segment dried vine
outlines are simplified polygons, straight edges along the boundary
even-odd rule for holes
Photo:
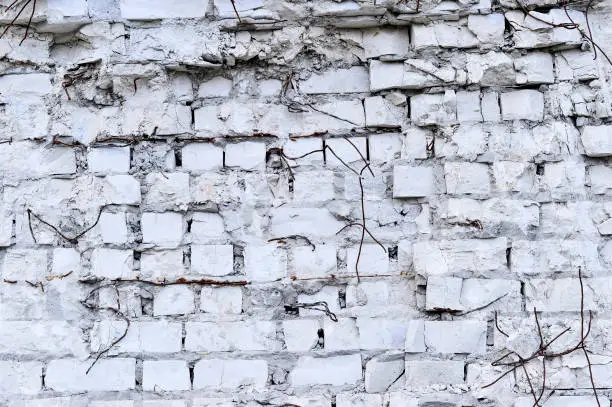
[[[559,357],[570,354],[576,351],[580,351],[584,353],[588,367],[591,385],[598,406],[601,406],[593,376],[592,370],[592,366],[585,342],[591,331],[593,315],[591,310],[589,310],[589,317],[585,333],[584,292],[584,287],[581,270],[579,267],[578,274],[580,286],[580,306],[581,326],[580,338],[576,345],[566,349],[555,352],[549,351],[550,346],[569,331],[569,327],[563,330],[549,341],[545,342],[540,323],[537,310],[534,306],[534,316],[540,343],[538,347],[529,357],[524,358],[512,350],[502,356],[491,363],[492,366],[501,366],[509,368],[503,373],[490,383],[482,387],[484,388],[491,387],[503,378],[519,369],[523,370],[530,388],[530,392],[534,400],[533,407],[541,407],[543,396],[546,390],[546,361]],[[539,394],[536,391],[526,367],[529,362],[541,358],[542,362],[542,382]],[[495,313],[495,328],[503,335],[507,337],[510,336],[500,328],[497,319],[497,313]]]
[[[30,16],[27,23],[25,32],[23,37],[19,44],[20,46],[24,42],[28,35],[32,22],[33,17],[36,9],[37,0],[26,0],[23,6],[17,13],[0,35],[1,39],[13,25],[14,26],[15,22],[21,15],[29,4],[32,4],[32,8]],[[20,2],[20,0],[15,0],[7,6],[6,11],[10,10]]]

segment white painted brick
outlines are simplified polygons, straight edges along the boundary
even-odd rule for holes
[[[149,243],[164,246],[176,247],[181,242],[184,230],[183,217],[180,213],[173,213],[169,212],[163,213],[154,213],[148,212],[142,214],[141,223],[143,238],[143,243]]]
[[[418,407],[419,401],[417,398],[412,397],[412,396],[400,391],[395,391],[390,393],[389,394],[389,407]]]
[[[407,55],[410,46],[409,31],[405,28],[392,29],[380,28],[375,28],[373,29],[364,30],[363,35],[363,46],[366,58],[375,58],[384,55],[391,55],[401,57]]]
[[[276,336],[276,323],[271,321],[247,320],[238,322],[186,322],[186,328],[185,349],[191,351],[219,351],[223,352],[236,350],[241,351],[269,351],[280,350],[281,343]]]
[[[426,310],[447,309],[461,310],[464,308],[460,301],[461,297],[462,279],[454,277],[441,277],[433,276],[427,278],[426,299]]]
[[[457,99],[457,118],[459,122],[465,122],[474,121],[478,122],[483,121],[483,117],[481,113],[481,107],[480,92],[476,91],[458,91],[456,95]]]
[[[223,238],[225,230],[223,218],[217,213],[197,212],[192,214],[191,235],[194,243],[208,243],[212,240],[213,241]]]
[[[404,136],[401,154],[401,159],[426,159],[428,155],[427,151],[428,137],[433,138],[433,134],[431,131],[415,127],[410,127],[404,130]]]
[[[434,193],[434,178],[432,168],[426,167],[415,167],[400,165],[395,165],[393,172],[393,198],[405,198],[426,197]]]
[[[583,129],[581,138],[585,151],[586,155],[593,157],[603,157],[612,155],[612,126],[600,125],[602,126],[585,126]]]
[[[231,398],[224,398],[218,397],[220,398],[197,398],[193,400],[193,407],[234,407],[235,405]]]
[[[81,268],[80,265],[80,255],[77,250],[70,248],[57,248],[53,250],[53,256],[50,279],[53,276],[64,276],[69,273],[74,273],[77,277],[80,273]]]
[[[96,173],[127,173],[130,168],[130,151],[129,147],[112,147],[108,148],[95,148],[89,151],[87,158],[89,171]]]
[[[74,359],[69,359],[53,360],[48,363],[45,380],[46,388],[60,392],[105,391],[122,391],[135,389],[136,382],[135,373],[136,368],[135,359],[127,358],[115,358],[111,359],[100,359],[87,375],[86,371],[91,364],[91,361],[81,361]],[[113,371],[113,375],[108,373]]]
[[[387,391],[390,386],[396,383],[402,384],[402,379],[399,379],[404,372],[405,368],[404,353],[393,358],[387,357],[375,357],[368,361],[365,366],[365,390],[369,393],[381,393]],[[378,403],[379,407],[381,404],[379,401]]]
[[[319,339],[318,332],[321,327],[320,320],[299,320],[284,320],[282,323],[285,344],[289,352],[307,352],[314,348],[317,344]]]
[[[334,180],[334,173],[331,171],[310,171],[306,172],[296,172],[294,176],[293,191],[293,200],[300,203],[317,203],[329,201],[333,199],[335,195]]]
[[[497,238],[495,239],[477,239],[444,241],[446,240],[417,242],[413,244],[414,256],[414,271],[425,276],[437,275],[471,273],[502,272],[507,271],[506,252],[508,245],[506,238]]]
[[[111,279],[134,279],[136,276],[133,266],[133,252],[130,250],[126,250],[102,248],[98,248],[93,250],[91,263],[92,265],[92,273],[96,276]]]
[[[337,322],[332,321],[326,318],[323,323],[323,327],[325,336],[325,340],[324,347],[326,351],[356,350],[360,348],[359,339],[359,332],[356,324],[356,320],[352,318],[339,318]]]
[[[293,139],[286,142],[283,147],[283,150],[286,156],[291,157],[298,157],[316,150],[319,150],[323,148],[322,140],[318,138],[305,138],[303,139]],[[307,165],[323,162],[323,152],[315,152],[297,160],[300,164]]]
[[[389,257],[387,252],[377,244],[363,244],[361,250],[358,268],[360,275],[384,275],[389,273]],[[357,272],[356,266],[357,260],[357,256],[359,252],[359,247],[350,247],[347,251],[347,267],[349,275]]]
[[[542,93],[538,91],[529,89],[521,90],[503,93],[500,95],[501,101],[501,110],[503,120],[525,120],[538,121],[543,119],[544,113],[544,97]]]
[[[144,200],[143,204],[150,210],[163,210],[177,208],[183,210],[187,209],[187,205],[190,201],[190,195],[189,174],[176,172],[174,173],[164,173],[154,172],[146,175],[145,184],[148,190],[144,196]]]
[[[144,352],[157,353],[181,352],[182,328],[181,322],[171,322],[164,320],[158,321],[132,321],[125,337],[111,349],[110,354],[117,352],[121,353],[125,352],[136,353]],[[103,320],[96,323],[92,331],[91,338],[91,350],[96,353],[100,349],[105,349],[125,332],[126,322],[121,320]]]
[[[499,122],[501,119],[501,112],[499,102],[499,95],[495,92],[484,92],[482,96],[481,103],[481,109],[483,118],[485,122]]]
[[[47,273],[47,258],[48,254],[47,250],[41,249],[16,249],[12,248],[8,249],[4,257],[2,269],[2,278],[9,280],[21,280],[40,281]]]
[[[455,70],[450,67],[439,68],[425,60],[410,59],[403,62],[386,62],[375,60],[370,60],[370,87],[372,92],[389,89],[420,89],[442,84],[446,82],[452,82],[455,77]]]
[[[380,349],[403,349],[405,345],[407,325],[407,321],[372,318],[358,318],[357,321],[360,337],[359,336],[361,349],[371,350]]]
[[[502,45],[504,41],[505,19],[503,14],[499,13],[493,13],[486,15],[480,15],[474,14],[468,16],[468,29],[475,34],[479,42],[486,45]]]
[[[554,83],[553,60],[552,56],[547,53],[530,53],[526,55],[515,59],[514,64],[517,74],[516,80],[518,84]]]
[[[303,294],[305,293],[298,294],[298,302],[302,303],[323,302],[327,303],[330,311],[334,313],[340,313],[339,300],[339,292],[338,287],[330,286],[325,286],[314,294]],[[299,312],[300,316],[319,317],[321,316],[321,311],[311,310],[302,307]]]
[[[153,313],[157,316],[162,315],[176,315],[193,313],[195,309],[195,299],[193,291],[191,290],[189,286],[181,285],[169,286],[161,287],[159,291],[155,296],[154,301]]]
[[[503,192],[518,192],[527,194],[536,192],[536,166],[530,163],[526,163],[506,161],[497,161],[493,163],[493,174],[497,189]]]
[[[567,160],[568,161],[553,163],[547,163],[545,166],[545,171],[542,181],[542,185],[545,189],[550,191],[551,196],[553,199],[573,197],[584,193],[585,177],[585,167],[583,162],[579,162]]]
[[[146,391],[175,391],[190,390],[191,386],[188,367],[186,361],[174,360],[163,360],[151,361],[145,360],[143,363],[143,389]]]
[[[110,175],[105,178],[104,193],[107,203],[114,204],[121,204],[132,205],[139,204],[141,201],[140,183],[132,175]]]
[[[286,251],[273,245],[257,246],[248,245],[245,249],[244,255],[245,261],[245,270],[249,281],[267,282],[281,279],[285,277],[287,272],[287,255]]]
[[[539,207],[536,202],[530,201],[495,199],[491,199],[483,201],[479,201],[471,199],[460,199],[450,198],[447,204],[447,212],[445,215],[450,223],[464,223],[479,219],[483,225],[511,225],[525,233],[540,225],[539,212]]]
[[[449,125],[457,123],[457,99],[454,91],[449,90],[442,94],[428,94],[416,95],[410,98],[410,116],[413,124],[419,126],[434,125]]]
[[[462,384],[464,381],[464,362],[460,361],[406,361],[406,381],[407,387],[422,387],[440,384]]]
[[[121,12],[121,16],[126,19],[135,20],[152,20],[168,18],[197,18],[204,17],[207,9],[207,3],[203,0],[181,0],[171,5],[161,0],[146,1],[142,0],[120,0]]]
[[[425,346],[429,352],[438,353],[470,353],[481,354],[485,352],[486,348],[486,339],[487,325],[486,321],[425,321],[424,327],[425,341]]]
[[[201,294],[200,311],[213,314],[238,314],[242,313],[243,305],[243,300],[242,289],[239,287],[202,287]]]
[[[225,150],[226,152],[225,165],[228,167],[237,167],[246,170],[254,170],[263,168],[265,166],[266,150],[265,144],[257,142],[240,142],[242,143],[231,144],[227,145]]]
[[[126,214],[122,212],[116,213],[103,212],[100,217],[99,224],[100,232],[103,243],[118,244],[128,243],[128,233],[126,219]]]
[[[142,400],[143,407],[187,407],[187,401],[183,400]],[[124,407],[122,406],[116,406],[119,407]],[[130,406],[125,406],[128,407]]]
[[[609,194],[612,189],[612,169],[606,166],[600,165],[595,165],[588,168],[588,180],[586,185],[590,186],[591,193],[598,195],[603,194]]]
[[[223,164],[223,149],[214,145],[206,143],[191,143],[182,148],[181,152],[182,164],[183,168],[191,172],[198,172],[216,170],[222,168]]]
[[[369,86],[368,69],[358,66],[347,69],[339,69],[331,71],[327,71],[320,74],[314,74],[308,79],[300,83],[300,90],[307,94],[347,93],[369,92]]]
[[[324,278],[337,273],[337,257],[335,245],[319,245],[313,250],[310,246],[304,246],[294,247],[291,251],[292,254],[291,275],[295,275],[298,279],[305,278]]]
[[[444,168],[446,184],[446,189],[448,194],[489,194],[491,190],[489,171],[489,165],[478,163],[452,163],[445,163]]]
[[[192,272],[205,275],[216,276],[225,276],[233,273],[233,245],[192,245],[191,250],[191,268]]]
[[[545,403],[546,407],[587,407],[598,404],[594,396],[551,396]],[[513,406],[516,407],[527,407],[533,404],[533,397],[518,397]],[[604,405],[609,402],[608,398],[598,394],[599,402]]]
[[[572,79],[581,80],[596,79],[598,75],[596,63],[588,52],[584,52],[581,50],[568,50],[555,54],[555,65],[557,78],[561,81],[574,80]]]
[[[175,250],[149,251],[142,253],[140,261],[140,277],[147,280],[174,280],[185,275],[185,268],[183,264],[183,252],[180,248]]]
[[[395,106],[392,102],[381,96],[367,97],[364,102],[367,127],[400,127],[406,118],[406,108],[401,106]]]
[[[301,357],[298,361],[294,369],[289,373],[289,381],[293,386],[298,387],[325,384],[339,386],[347,384],[355,384],[362,380],[362,372],[361,357],[358,353],[354,355],[350,355],[321,358],[314,358],[310,356]]]
[[[348,164],[359,162],[359,164],[353,167],[361,169],[363,160],[355,148],[346,140],[342,138],[326,139],[326,146],[329,146],[333,150],[335,154]],[[336,168],[343,168],[344,170],[349,171],[342,162],[339,161],[328,149],[326,156],[326,166]],[[366,156],[366,137],[350,137],[350,141],[356,146],[364,157]]]
[[[386,134],[372,135],[368,137],[369,147],[369,160],[374,163],[378,162],[383,163],[391,163],[394,159],[398,159],[400,156],[402,148],[403,137],[400,135],[391,133],[393,134]]]
[[[591,241],[583,240],[540,240],[536,242],[521,240],[513,241],[512,248],[512,271],[520,275],[552,274],[558,272],[575,272],[579,267],[591,274],[600,274],[605,272],[599,261],[599,257],[596,243]]]
[[[410,320],[407,324],[405,347],[405,352],[410,353],[419,353],[426,352],[427,349],[425,343],[425,321],[419,320]]]
[[[228,97],[232,88],[232,81],[228,79],[218,76],[200,84],[198,92],[198,96],[203,98],[212,97]]]
[[[39,393],[42,389],[42,362],[26,362],[4,361],[0,361],[0,393],[9,393],[29,395]]]
[[[37,321],[34,323],[31,321],[0,321],[0,339],[3,345],[4,352],[16,355],[25,355],[42,356],[51,355],[57,357],[71,356],[82,357],[88,356],[88,351],[81,335],[81,331],[77,324],[65,321]],[[1,313],[6,317],[6,312]]]
[[[265,388],[268,377],[268,367],[267,362],[260,360],[230,360],[208,359],[199,361],[195,364],[194,373],[194,380],[193,385],[194,389],[233,389],[245,387],[250,387],[256,389],[261,389]]]

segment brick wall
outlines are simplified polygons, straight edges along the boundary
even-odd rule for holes
[[[612,266],[612,63],[612,7],[604,0],[586,4],[570,3],[565,11],[555,0],[419,1],[380,0],[326,1],[218,0],[25,0],[6,11],[10,0],[1,0],[0,23],[7,25],[24,5],[24,11],[0,41],[0,199],[0,407],[181,407],[228,406],[399,407],[532,406],[542,387],[541,357],[484,389],[508,369],[490,364],[509,351],[526,358],[541,345],[532,308],[537,308],[546,341],[570,327],[555,343],[554,351],[572,347],[580,338],[580,308],[594,312],[587,340],[590,364],[581,351],[546,360],[545,390],[539,404],[554,407],[597,406],[589,373],[591,368],[600,406],[610,406],[612,371],[610,351]],[[589,30],[600,47],[595,58]],[[563,27],[571,19],[581,30]]]

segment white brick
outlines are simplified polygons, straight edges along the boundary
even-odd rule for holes
[[[95,148],[89,151],[87,158],[89,171],[96,173],[127,173],[130,168],[130,151],[129,147],[112,147],[108,148]]]
[[[287,266],[287,255],[286,251],[273,245],[259,246],[252,246],[250,245],[245,248],[244,256],[245,260],[245,270],[249,281],[255,281],[262,282],[279,280],[286,276]]]
[[[335,235],[338,230],[344,226],[344,224],[331,215],[327,209],[319,208],[293,208],[282,207],[272,210],[271,230],[271,234],[276,237],[295,235],[303,235],[311,237],[327,237]]]
[[[390,163],[394,160],[399,158],[401,153],[402,148],[403,136],[396,134],[380,134],[378,135],[372,135],[368,137],[369,145],[370,161],[376,163],[376,162],[385,163]]]
[[[332,321],[326,318],[324,321],[324,328],[325,340],[324,347],[326,351],[356,350],[360,348],[359,341],[359,334],[355,319],[351,318],[339,318],[337,322]]]
[[[541,121],[544,116],[544,97],[542,93],[538,91],[529,89],[521,90],[503,93],[500,95],[501,99],[501,110],[503,120],[522,120]]]
[[[545,166],[545,172],[542,180],[542,186],[549,191],[553,199],[561,198],[574,197],[584,193],[585,177],[585,168],[584,163],[571,160],[567,160],[562,162],[548,163]]]
[[[0,321],[0,340],[3,345],[3,352],[9,353],[15,355],[23,355],[44,356],[51,355],[55,357],[73,356],[80,357],[85,357],[89,355],[87,348],[81,335],[81,330],[76,323],[64,321],[37,321],[34,323],[31,321]],[[6,312],[1,313],[6,318]]]
[[[91,263],[92,265],[92,273],[96,276],[111,279],[133,279],[136,277],[136,273],[133,268],[133,252],[129,250],[111,249],[103,248],[98,248],[93,250]]]
[[[191,245],[191,266],[192,272],[204,275],[217,276],[225,276],[234,273],[233,262],[233,245]]]
[[[403,144],[401,152],[401,159],[426,159],[428,155],[427,151],[428,137],[433,138],[433,134],[431,131],[415,127],[410,127],[404,130],[404,135]]]
[[[481,354],[485,352],[486,348],[486,341],[487,323],[484,321],[425,321],[424,329],[425,339],[425,346],[429,352],[438,353],[472,353]]]
[[[335,245],[324,245],[318,244],[313,251],[310,246],[303,246],[295,247],[291,250],[292,268],[291,274],[296,276],[298,279],[305,278],[324,278],[337,273],[337,257]]]
[[[191,172],[198,172],[216,170],[222,168],[223,164],[223,149],[217,146],[206,143],[193,143],[186,145],[181,151],[182,167]]]
[[[224,238],[225,227],[223,218],[217,213],[197,212],[192,214],[191,235],[194,243],[206,243]]]
[[[592,193],[597,195],[604,194],[609,194],[612,189],[612,168],[606,166],[600,165],[595,165],[588,168],[588,180],[586,185],[589,185]]]
[[[526,55],[515,59],[514,64],[517,74],[516,80],[518,84],[554,83],[553,63],[553,59],[551,55],[547,53],[530,53]]]
[[[123,358],[103,359],[99,360],[93,368],[86,375],[86,370],[90,367],[91,361],[81,361],[74,359],[70,359],[52,360],[47,366],[45,384],[48,389],[63,392],[104,391],[122,391],[135,389],[136,381],[135,374],[136,366],[135,359]]]
[[[389,407],[418,407],[419,403],[419,399],[412,397],[410,395],[400,391],[395,391],[390,393],[389,394]]]
[[[512,245],[512,271],[520,275],[551,274],[558,272],[575,272],[579,267],[591,274],[600,274],[605,272],[599,261],[599,257],[597,247],[597,243],[585,240],[543,240],[535,241],[515,240]]]
[[[390,386],[396,383],[403,383],[398,378],[404,373],[405,367],[403,353],[392,359],[387,357],[377,357],[373,358],[366,363],[365,370],[365,390],[369,393],[381,393],[387,391]]]
[[[175,391],[190,390],[191,386],[188,367],[186,361],[174,360],[165,360],[149,361],[145,360],[143,363],[143,389],[146,391]]]
[[[189,286],[181,285],[169,286],[161,287],[159,291],[155,296],[154,301],[153,313],[157,316],[162,315],[176,315],[193,313],[195,309],[195,299],[193,291],[191,290]]]
[[[243,142],[239,143],[226,145],[226,152],[225,165],[228,167],[237,167],[246,170],[262,169],[265,165],[266,151],[266,147],[264,143],[254,142]]]
[[[441,277],[433,276],[427,278],[426,299],[426,309],[429,310],[444,309],[463,310],[463,306],[460,301],[461,297],[462,279],[454,277]]]
[[[377,244],[363,244],[361,248],[361,252],[359,260],[358,270],[360,275],[383,275],[388,274],[389,268],[389,257],[387,252]],[[347,257],[346,261],[348,274],[354,274],[358,271],[356,270],[357,256],[359,252],[359,247],[352,247],[347,250]]]
[[[426,197],[434,193],[434,178],[432,168],[426,167],[414,167],[399,165],[395,165],[393,172],[393,198],[405,198]]]
[[[180,249],[173,250],[149,251],[142,253],[140,261],[140,277],[147,280],[174,280],[185,275],[185,268],[183,264],[183,251]]]
[[[409,50],[410,46],[409,31],[405,28],[392,29],[382,28],[376,28],[372,29],[364,30],[363,35],[363,46],[366,58],[375,58],[384,55],[389,55],[401,57],[406,56]]]
[[[285,344],[289,352],[307,352],[313,349],[318,344],[318,331],[321,327],[319,320],[295,320],[285,320],[282,322]]]
[[[333,199],[335,195],[334,179],[335,177],[333,171],[310,171],[306,172],[297,172],[294,174],[293,193],[293,200],[300,203],[316,203],[329,201]]]
[[[189,174],[185,173],[164,173],[154,172],[146,175],[145,184],[148,190],[144,196],[144,200],[143,204],[150,210],[163,210],[177,208],[184,211],[190,201],[190,195]]]
[[[359,336],[361,349],[371,350],[380,349],[403,349],[405,345],[407,325],[407,321],[372,318],[358,318],[357,321],[360,337]]]
[[[598,75],[596,63],[590,53],[579,50],[569,50],[555,54],[555,67],[558,80],[563,81],[574,80],[583,80],[596,79]]]
[[[230,360],[208,359],[199,361],[195,364],[194,371],[194,380],[193,385],[194,389],[234,389],[245,386],[257,389],[261,389],[265,388],[268,377],[268,367],[267,362],[260,360]]]
[[[606,126],[605,124],[600,126],[585,126],[582,131],[581,139],[587,156],[594,157],[603,157],[612,155],[612,125]]]
[[[143,400],[142,403],[143,403],[142,407],[187,407],[187,402],[184,400],[165,400]],[[122,406],[115,406],[118,407],[124,407]],[[114,406],[108,406],[111,407],[116,407]],[[125,406],[128,407],[130,406]]]
[[[126,336],[110,350],[110,354],[127,352],[132,353],[150,352],[151,353],[172,353],[181,351],[182,333],[182,324],[179,322],[170,322],[163,320],[158,321],[135,321],[130,324]],[[125,321],[119,320],[103,320],[96,323],[92,331],[91,338],[91,351],[96,352],[100,349],[106,349],[113,341],[122,336],[125,331],[126,325]]]
[[[322,302],[326,302],[331,312],[336,313],[340,312],[339,303],[339,292],[338,287],[330,286],[324,286],[320,290],[313,294],[303,294],[305,293],[298,294],[298,302],[303,303]],[[304,308],[299,310],[300,316],[319,317],[321,316],[321,312],[316,310],[311,310]]]
[[[318,74],[314,74],[308,79],[300,83],[300,90],[307,94],[347,93],[369,92],[369,86],[368,69],[358,66],[347,69],[339,69]]]
[[[105,178],[104,193],[107,203],[116,204],[123,204],[130,205],[139,204],[141,200],[141,196],[140,183],[132,175],[110,175]]]
[[[185,349],[191,351],[206,351],[211,352],[218,351],[222,352],[231,351],[267,351],[280,350],[281,344],[276,335],[276,323],[272,321],[246,320],[248,321],[230,322],[186,322],[186,328]]]
[[[505,161],[497,161],[493,163],[493,173],[496,185],[498,190],[504,192],[518,192],[528,194],[536,192],[536,167],[533,163],[528,163]]]
[[[420,89],[454,81],[455,75],[455,70],[451,67],[445,67],[439,68],[427,60],[410,59],[403,62],[386,62],[375,60],[370,60],[370,87],[372,92],[388,89]]]
[[[445,163],[444,168],[446,184],[446,189],[448,194],[489,194],[491,190],[490,182],[489,169],[488,164],[472,163]]]
[[[410,353],[420,353],[428,351],[425,344],[425,321],[419,320],[410,320],[407,324],[405,347],[405,352]]]
[[[243,305],[242,289],[239,287],[202,287],[201,294],[200,311],[213,314],[238,314],[242,313]]]
[[[125,213],[115,213],[104,212],[100,215],[99,225],[103,243],[118,244],[128,243],[128,233]]]
[[[283,147],[283,150],[286,156],[291,157],[298,157],[316,150],[323,149],[322,140],[318,138],[305,138],[301,139],[292,139],[286,142]],[[319,152],[315,152],[297,160],[300,164],[307,165],[323,162],[323,151]]]
[[[232,88],[232,81],[228,79],[218,76],[200,84],[198,92],[198,97],[206,98],[209,97],[228,97]]]
[[[406,361],[406,384],[408,388],[417,387],[422,387],[440,384],[462,384],[464,381],[464,362],[460,361]]]
[[[342,138],[334,138],[326,140],[326,146],[330,147],[338,157],[340,157],[345,163],[349,164],[359,162],[359,164],[354,166],[355,168],[359,168],[363,166],[363,160],[355,148],[346,140]],[[342,168],[344,170],[349,171],[342,162],[341,162],[331,153],[327,150],[326,157],[326,167]],[[351,137],[350,140],[359,150],[364,158],[366,155],[366,137]]]
[[[400,127],[406,118],[406,108],[401,106],[395,106],[392,102],[381,96],[367,97],[364,102],[367,127]]]
[[[142,213],[141,224],[143,239],[143,243],[148,243],[165,246],[178,246],[182,239],[184,230],[183,217],[180,213],[149,213]]]
[[[442,94],[428,94],[416,95],[410,98],[410,114],[412,123],[418,126],[435,125],[449,125],[457,123],[457,99],[454,91],[449,90]]]
[[[0,394],[5,393],[10,393],[27,395],[36,394],[42,390],[42,362],[26,362],[0,361]]]
[[[482,96],[481,103],[481,109],[484,122],[499,122],[501,119],[501,112],[499,102],[499,95],[495,92],[484,92]]]
[[[553,396],[547,399],[544,405],[547,407],[588,407],[600,404],[605,405],[609,402],[608,398],[601,395],[599,391],[598,392],[599,403],[594,396]],[[517,398],[513,406],[516,407],[528,407],[533,405],[533,397],[521,397]]]
[[[468,16],[468,29],[475,34],[479,42],[486,45],[502,45],[504,41],[505,19],[503,14],[499,13],[493,13],[486,15],[481,15],[473,14]]]
[[[2,269],[2,278],[9,280],[18,280],[22,281],[26,280],[35,281],[41,281],[47,273],[47,250],[33,249],[14,249],[12,248],[7,250],[4,259]]]
[[[414,255],[414,271],[424,276],[437,275],[470,273],[503,272],[507,271],[506,260],[507,238],[497,238],[495,239],[475,239],[450,241],[446,240],[418,242],[413,245]]]
[[[308,356],[301,357],[298,361],[294,369],[289,373],[289,380],[293,386],[298,387],[325,384],[339,386],[347,384],[355,384],[362,380],[362,371],[361,356],[357,354],[355,355],[338,356],[322,358],[315,358]]]
[[[144,1],[146,0],[121,0],[120,4],[121,8],[121,16],[126,19],[137,20],[151,20],[173,18],[197,18],[204,17],[207,9],[207,2],[204,0],[183,0],[170,4],[162,0]]]

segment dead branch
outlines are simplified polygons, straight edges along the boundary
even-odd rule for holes
[[[556,352],[549,352],[548,350],[553,343],[570,331],[569,327],[563,330],[549,341],[545,342],[544,337],[538,316],[538,311],[534,306],[534,316],[539,339],[539,347],[529,357],[524,358],[513,351],[510,351],[491,363],[492,366],[504,366],[510,368],[495,379],[495,380],[482,387],[487,388],[492,386],[498,382],[507,375],[514,372],[519,368],[523,370],[530,388],[530,392],[534,400],[533,407],[541,407],[541,401],[546,389],[546,361],[579,351],[584,353],[587,363],[592,389],[598,406],[601,407],[592,371],[592,366],[585,343],[586,340],[591,331],[592,319],[593,318],[592,311],[589,310],[589,319],[585,333],[584,302],[584,289],[581,268],[578,268],[578,275],[580,286],[580,306],[581,326],[580,338],[575,346]],[[526,366],[529,362],[542,357],[542,383],[539,395],[537,395]],[[497,320],[497,313],[495,313],[495,327],[503,336],[509,337],[506,333],[500,329]],[[507,361],[503,361],[508,358],[514,358]]]
[[[24,42],[28,35],[32,22],[33,17],[36,9],[37,0],[26,0],[23,6],[5,28],[0,35],[0,39],[4,36],[9,29],[15,25],[15,21],[19,18],[27,6],[32,3],[32,8],[30,16],[28,21],[26,27],[24,35],[22,39],[19,43],[19,47]],[[14,7],[21,0],[15,0],[7,7],[6,11],[7,11]]]
[[[338,319],[335,313],[331,312],[326,301],[318,301],[318,302],[308,303],[298,303],[284,306],[287,312],[292,312],[297,313],[299,308],[308,309],[323,312],[327,316],[334,322],[338,322]]]
[[[74,244],[78,243],[78,239],[94,228],[98,223],[100,219],[102,212],[106,205],[102,205],[99,210],[96,219],[93,224],[86,228],[81,232],[72,237],[68,236],[62,232],[57,227],[43,219],[38,215],[34,213],[31,209],[27,209],[29,228],[33,239],[36,244],[37,241],[33,231],[31,219],[33,217],[42,223],[50,228],[59,236],[70,243]]]

